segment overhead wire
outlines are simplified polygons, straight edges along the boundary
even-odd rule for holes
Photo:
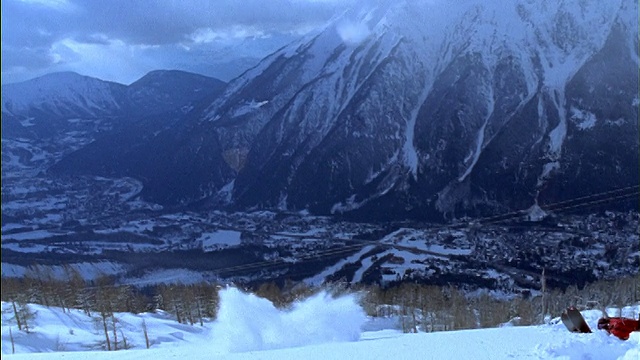
[[[213,271],[217,273],[222,273],[239,272],[256,269],[274,267],[282,265],[294,265],[305,261],[309,261],[313,259],[319,259],[332,257],[336,255],[340,255],[344,253],[348,253],[363,248],[361,244],[338,248],[339,249],[332,249],[301,257],[295,262],[285,260],[281,258],[276,260],[268,261],[263,261],[215,269]]]
[[[601,204],[635,196],[640,196],[640,185],[635,185],[622,188],[613,189],[605,192],[588,195],[572,199],[565,200],[553,203],[541,205],[540,208],[544,211],[560,212],[571,209],[587,208],[596,204]],[[467,225],[471,225],[475,223],[484,225],[511,220],[528,214],[528,210],[518,210],[483,218],[479,218],[469,221],[457,223],[452,225],[453,228]],[[623,193],[631,189],[636,189],[632,192],[628,193]],[[616,196],[609,196],[607,195],[615,195]],[[600,197],[607,196],[603,198]]]
[[[337,249],[332,249],[315,253],[309,256],[302,256],[297,262],[292,262],[281,259],[273,261],[265,261],[234,266],[213,270],[219,274],[234,273],[264,268],[265,269],[280,266],[292,265],[325,259],[348,253],[361,248],[367,245],[374,245],[380,247],[397,247],[393,244],[383,243],[379,240],[353,239],[338,239],[342,241],[358,242],[359,243]],[[635,185],[622,188],[615,189],[600,193],[580,197],[544,205],[540,207],[546,211],[562,212],[572,209],[584,208],[605,203],[611,202],[636,196],[640,196],[640,185]],[[481,218],[464,224],[469,225],[476,223],[483,225],[502,222],[516,218],[527,214],[527,210],[519,210],[507,213],[489,217]],[[450,228],[457,228],[464,223],[459,223],[448,226],[438,227],[443,229]],[[425,252],[418,248],[412,248],[416,251],[421,252]],[[636,189],[632,192],[628,193],[622,193],[632,189]],[[607,197],[601,199],[602,195]]]
[[[382,239],[360,239],[336,238],[335,241],[355,242],[355,244],[337,248],[333,248],[300,257],[294,261],[290,261],[281,258],[276,260],[267,260],[213,269],[210,271],[218,275],[227,274],[236,274],[253,270],[262,270],[282,266],[292,266],[315,261],[326,259],[353,252],[366,246],[371,245],[375,247],[394,248],[402,249],[408,251],[410,247],[381,242]],[[634,185],[605,192],[562,201],[541,206],[542,210],[558,212],[597,205],[618,200],[629,198],[633,196],[640,196],[640,186]],[[470,226],[477,224],[485,225],[510,220],[527,214],[527,210],[518,210],[494,216],[476,219],[469,222],[452,224],[448,226],[434,227],[437,229],[454,229],[466,224]],[[432,253],[418,248],[411,248],[413,250],[422,253]],[[261,234],[265,234],[287,236],[278,233],[260,232]],[[300,237],[323,238],[319,236],[297,236]],[[632,193],[624,193],[625,191],[635,189]],[[609,196],[605,198],[600,198],[603,196],[616,194],[616,196]]]

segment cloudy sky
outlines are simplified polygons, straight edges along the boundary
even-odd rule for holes
[[[149,71],[157,69],[178,69],[200,73],[228,80],[256,62],[260,58],[313,29],[323,26],[336,15],[341,13],[358,0],[1,0],[2,84],[21,81],[55,71],[75,71],[82,74],[127,84],[131,83]]]

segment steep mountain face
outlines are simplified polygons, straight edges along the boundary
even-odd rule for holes
[[[97,136],[94,132],[92,142],[69,154],[49,169],[54,174],[89,174],[118,177],[127,176],[140,179],[145,185],[141,194],[147,199],[164,203],[179,204],[202,197],[203,193],[210,194],[225,184],[234,173],[224,165],[216,139],[212,139],[203,131],[189,132],[189,120],[194,114],[201,114],[204,104],[210,104],[221,92],[227,84],[219,80],[181,71],[153,71],[126,87],[123,104],[111,130]],[[201,182],[208,183],[211,178],[213,185],[202,186]]]
[[[103,135],[84,147],[66,156],[49,169],[53,174],[90,174],[111,177],[133,177],[142,181],[144,185],[141,195],[147,200],[167,205],[184,205],[213,195],[235,176],[235,172],[226,163],[216,133],[206,129],[192,127],[194,114],[200,114],[202,105],[196,103],[193,110],[179,109],[142,118],[129,125]]]
[[[380,2],[377,7],[350,12],[324,29],[278,51],[230,83],[219,97],[154,134],[153,139],[113,160],[112,165],[141,153],[165,154],[144,165],[149,169],[165,169],[160,179],[140,170],[148,197],[163,204],[187,203],[204,199],[238,208],[275,208],[329,214],[344,213],[372,218],[417,217],[433,220],[468,215],[486,215],[527,208],[638,184],[638,49],[637,2],[630,0],[591,1],[585,0],[492,2],[469,0],[444,5],[431,2]],[[87,156],[80,162],[92,162]]]
[[[359,212],[383,216],[414,214],[429,217],[485,214],[527,208],[539,201],[553,202],[638,183],[638,28],[633,14],[637,13],[636,1],[495,2],[466,1],[443,9],[434,4],[396,3],[345,17],[367,29],[359,42],[342,34],[340,21],[308,41],[283,49],[231,84],[224,95],[208,109],[203,119],[212,122],[222,142],[222,149],[247,155],[235,165],[239,173],[233,184],[233,202],[240,207],[275,207],[324,213]]]

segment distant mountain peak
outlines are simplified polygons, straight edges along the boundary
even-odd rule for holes
[[[218,79],[195,73],[179,70],[154,70],[149,72],[128,86],[134,88],[148,86],[153,83],[156,86],[171,86],[178,85],[184,82],[194,81],[196,82],[209,83],[213,85],[222,85],[226,83]]]
[[[2,111],[16,116],[72,118],[70,117],[89,118],[122,115],[133,112],[157,113],[190,101],[196,101],[210,94],[214,94],[222,90],[226,83],[216,79],[193,73],[177,70],[159,70],[150,72],[129,86],[102,80],[69,71],[52,73],[26,81],[2,86]]]
[[[57,72],[19,83],[2,85],[2,111],[15,115],[32,116],[42,116],[63,117],[67,116],[84,117],[92,117],[109,114],[120,108],[118,93],[125,89],[124,85],[105,81],[71,72]]]

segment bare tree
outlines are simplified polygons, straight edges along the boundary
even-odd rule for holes
[[[99,276],[95,281],[96,284],[95,289],[95,310],[99,315],[105,337],[106,346],[108,351],[111,351],[114,346],[117,350],[117,336],[115,328],[116,320],[115,321],[114,311],[115,303],[118,297],[117,294],[117,289],[115,288],[113,279],[106,276]],[[113,347],[109,334],[109,329],[108,322],[110,319],[113,325],[114,340]]]
[[[118,346],[117,327],[117,322],[118,322],[115,316],[114,312],[111,312],[112,329],[113,335],[113,350],[116,351],[118,350]]]
[[[9,332],[11,344],[12,350],[12,354],[15,354],[15,343],[11,327],[9,327]]]
[[[18,312],[18,306],[15,301],[11,301],[14,315],[14,319],[15,319],[19,330],[22,330],[23,328],[21,318]]]
[[[145,340],[146,348],[149,349],[150,347],[150,342],[148,334],[148,330],[147,325],[145,320],[143,318],[142,324],[142,328]]]

